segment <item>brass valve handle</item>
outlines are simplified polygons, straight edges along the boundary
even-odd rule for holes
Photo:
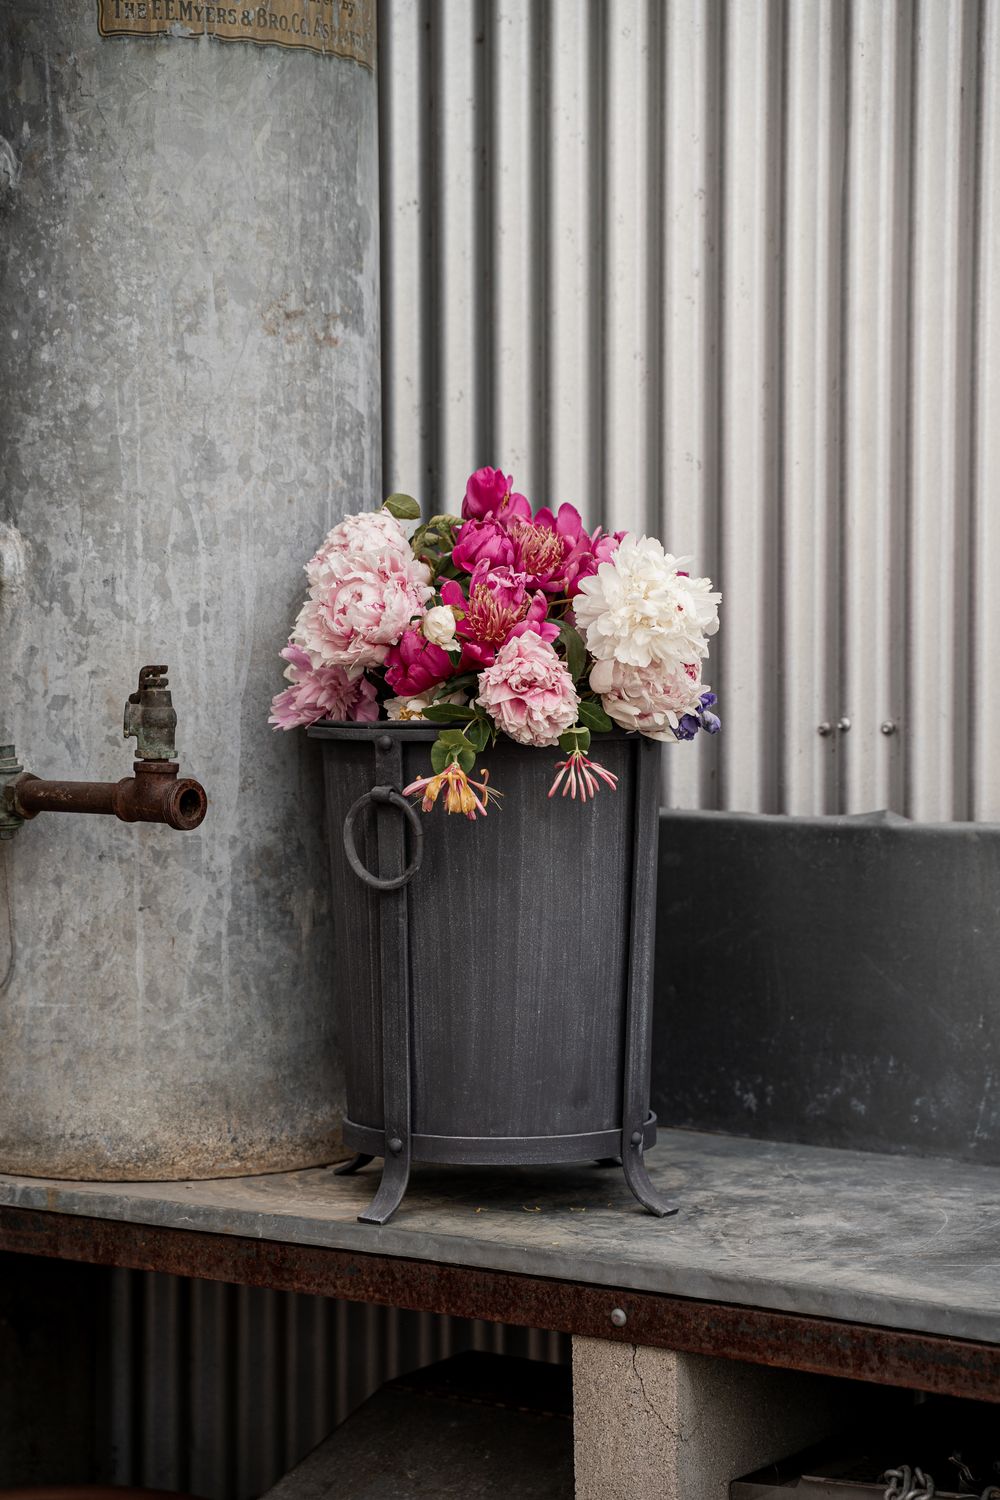
[[[172,696],[169,690],[166,665],[148,665],[140,669],[137,691],[131,694],[125,704],[123,738],[135,737],[137,743],[136,758],[143,761],[171,761],[177,758],[175,739],[177,716],[172,704]]]

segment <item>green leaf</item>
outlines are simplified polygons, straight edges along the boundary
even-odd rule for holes
[[[394,493],[384,501],[383,508],[396,518],[404,521],[420,519],[420,506],[416,499],[408,495],[400,493]]]
[[[594,732],[610,732],[614,727],[613,722],[598,702],[586,700],[580,702],[578,716],[579,723]]]
[[[560,628],[559,639],[564,648],[566,656],[566,664],[575,682],[582,676],[586,666],[587,654],[584,642],[578,631],[570,625],[563,623]]]
[[[465,732],[467,740],[477,752],[482,752],[489,741],[492,731],[491,726],[486,719],[481,717],[475,719],[468,727]]]
[[[435,774],[439,774],[445,769],[451,758],[451,752],[448,746],[444,745],[439,737],[433,744],[431,750],[431,759],[432,769]]]
[[[567,754],[571,754],[578,750],[586,754],[590,746],[591,735],[587,728],[576,727],[565,732],[559,739],[560,746]]]
[[[442,730],[439,734],[437,742],[445,745],[451,749],[458,749],[466,742],[464,732],[459,729],[450,729],[446,730]]]
[[[470,745],[466,744],[459,752],[458,757],[459,764],[467,774],[471,772],[475,766],[476,754],[474,750]]]
[[[434,723],[468,722],[476,718],[472,709],[458,705],[441,703],[443,704],[433,704],[425,708],[423,712],[423,717]]]

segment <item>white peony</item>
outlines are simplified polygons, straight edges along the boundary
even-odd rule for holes
[[[456,617],[451,607],[446,605],[441,605],[430,608],[423,618],[421,628],[426,639],[440,647],[448,647],[454,643],[456,632]]]
[[[675,733],[682,715],[698,713],[702,693],[707,691],[701,680],[698,665],[654,664],[646,666],[633,666],[613,660],[604,659],[595,663],[590,675],[590,686],[601,695],[603,707],[613,721],[626,730],[636,731],[650,738],[671,743],[679,737]]]
[[[595,575],[580,580],[580,592],[573,602],[577,626],[585,636],[589,651],[599,661],[613,661],[644,669],[657,664],[674,670],[708,655],[707,637],[717,632],[720,593],[712,591],[709,579],[691,577],[681,571],[690,560],[666,553],[658,539],[626,535],[610,560],[600,564]]]

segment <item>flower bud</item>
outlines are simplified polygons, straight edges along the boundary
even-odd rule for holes
[[[430,608],[423,618],[421,629],[426,639],[436,645],[447,648],[454,642],[456,630],[456,620],[452,609],[446,605]]]

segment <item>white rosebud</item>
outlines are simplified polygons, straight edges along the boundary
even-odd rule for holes
[[[432,607],[423,617],[422,632],[427,640],[441,647],[448,647],[454,642],[456,630],[456,620],[453,610],[447,605]]]

